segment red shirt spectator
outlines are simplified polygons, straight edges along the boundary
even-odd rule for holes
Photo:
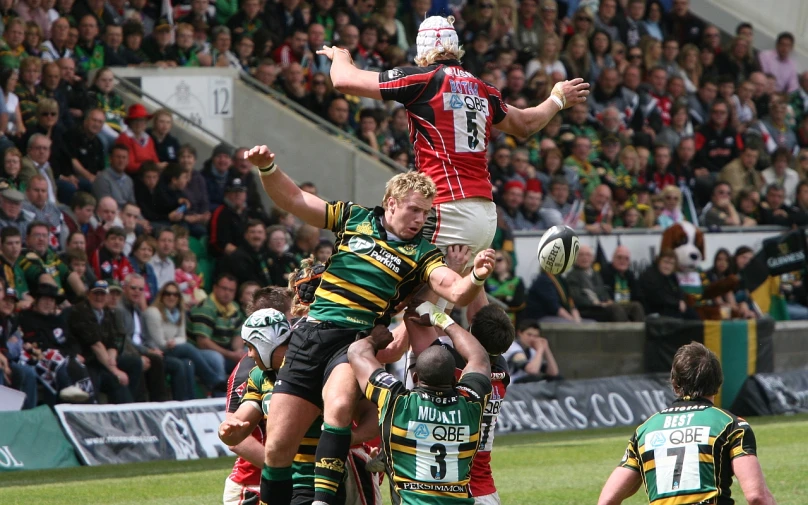
[[[141,103],[130,106],[126,119],[126,123],[130,127],[117,138],[116,143],[125,146],[129,152],[129,161],[126,168],[126,172],[131,175],[138,172],[143,162],[148,161],[152,161],[163,167],[166,163],[161,163],[158,157],[153,139],[146,132],[147,121],[152,117]]]
[[[115,280],[122,283],[127,275],[133,272],[133,268],[127,257],[123,253],[126,232],[120,227],[114,226],[107,231],[103,246],[96,250],[92,255],[90,259],[90,263],[98,279],[108,281]]]

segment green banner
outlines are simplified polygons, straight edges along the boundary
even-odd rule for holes
[[[73,448],[66,438],[56,418],[48,406],[41,406],[31,410],[8,412],[0,412],[0,472],[5,471],[58,468],[80,466]]]

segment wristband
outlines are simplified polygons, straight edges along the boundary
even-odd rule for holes
[[[566,97],[562,89],[562,83],[561,82],[555,84],[551,92],[550,97],[558,106],[560,110],[563,110],[566,105]]]
[[[263,168],[259,167],[258,169],[261,175],[269,175],[276,171],[277,169],[276,163],[274,161],[268,166]]]
[[[424,302],[416,308],[416,312],[420,315],[428,314],[430,318],[430,323],[434,326],[436,326],[444,330],[456,322],[447,314],[438,308],[437,306],[430,302]]]
[[[485,279],[479,277],[473,269],[472,271],[472,283],[477,286],[483,286],[485,283]]]
[[[563,110],[564,106],[564,105],[561,99],[554,95],[551,95],[550,98],[559,108],[559,110]]]

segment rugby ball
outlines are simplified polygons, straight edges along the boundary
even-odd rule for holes
[[[556,275],[561,274],[569,270],[575,262],[580,246],[579,238],[573,229],[568,226],[560,225],[562,226],[554,226],[545,232],[541,238],[538,247],[538,258],[541,270]]]

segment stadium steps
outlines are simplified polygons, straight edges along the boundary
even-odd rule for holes
[[[122,96],[127,106],[136,102],[143,103],[150,112],[164,106],[174,113],[175,125],[172,132],[183,143],[191,143],[199,153],[198,165],[208,158],[214,146],[223,141],[233,146],[250,146],[266,144],[277,154],[279,166],[297,182],[314,181],[324,199],[344,199],[370,206],[377,205],[389,177],[403,170],[383,154],[373,151],[353,137],[342,134],[328,123],[255,80],[232,69],[213,68],[163,69],[126,67],[112,69],[118,80],[116,89]],[[142,77],[168,77],[176,77],[177,84],[185,77],[233,77],[232,118],[223,120],[223,127],[217,128],[217,132],[198,126],[191,116],[197,112],[185,108],[183,113],[157,99],[141,88]],[[199,95],[199,103],[213,98]]]

